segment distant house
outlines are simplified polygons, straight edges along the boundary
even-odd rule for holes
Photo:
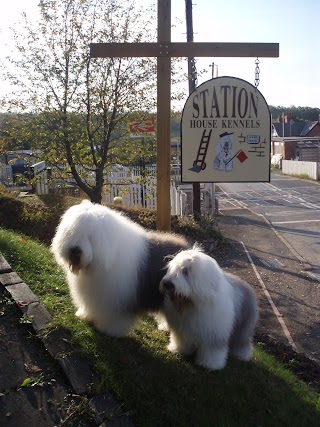
[[[296,122],[291,114],[286,115],[277,122],[272,124],[271,149],[271,155],[277,154],[281,154],[284,160],[290,160],[319,161],[320,159],[320,116],[318,121],[308,122]]]
[[[15,184],[21,182],[21,177],[23,176],[28,179],[31,175],[30,166],[36,163],[40,152],[39,150],[31,151],[33,150],[17,150],[15,151],[10,151],[0,156],[0,183],[5,184]]]
[[[304,137],[313,136],[320,136],[320,125],[319,121],[307,122],[295,122],[291,119],[289,122],[279,123],[272,123],[272,136],[279,137],[292,137],[296,136],[296,137],[300,136]]]

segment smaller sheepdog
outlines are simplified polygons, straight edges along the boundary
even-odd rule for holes
[[[175,254],[179,251],[190,246],[184,238],[172,234],[148,231],[120,213],[105,206],[94,204],[88,201],[84,201],[80,204],[69,208],[62,217],[52,242],[51,248],[59,265],[63,267],[66,273],[70,292],[74,304],[77,309],[76,315],[85,320],[92,322],[97,329],[109,335],[118,336],[125,336],[131,332],[139,316],[150,312],[155,313],[161,311],[164,297],[159,288],[160,282],[165,273],[166,256]]]
[[[193,249],[180,251],[168,264],[168,269],[160,284],[160,290],[165,294],[164,313],[170,329],[170,342],[168,349],[172,352],[179,352],[184,355],[195,355],[195,363],[211,370],[217,370],[225,367],[229,350],[240,360],[250,361],[252,353],[252,339],[258,315],[258,309],[254,292],[249,285],[236,276],[223,272],[215,260],[201,251],[200,247],[194,246]]]

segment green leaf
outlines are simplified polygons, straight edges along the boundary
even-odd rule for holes
[[[22,382],[21,387],[26,387],[30,385],[31,385],[32,381],[32,380],[31,378],[27,378]]]

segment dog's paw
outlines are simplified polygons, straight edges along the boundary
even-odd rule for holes
[[[251,342],[250,344],[235,348],[231,349],[232,354],[237,358],[242,361],[250,361],[252,357],[252,347]]]
[[[225,367],[227,362],[227,358],[228,348],[212,349],[214,348],[203,348],[203,347],[198,350],[196,357],[196,364],[210,370],[220,370]]]
[[[136,322],[136,317],[113,317],[107,321],[106,319],[95,319],[94,324],[96,328],[101,332],[105,333],[107,335],[117,337],[123,337],[127,336],[131,333],[135,326]]]
[[[170,330],[169,326],[165,317],[163,314],[158,312],[159,313],[154,314],[154,313],[149,314],[156,320],[158,330],[169,332]]]
[[[76,314],[75,312],[76,316],[83,320],[89,320],[87,315],[84,309],[83,308],[79,308],[76,312]]]
[[[158,329],[162,331],[169,332],[170,330],[169,326],[167,322],[163,322],[158,324]]]
[[[169,351],[174,354],[178,353],[179,352],[177,347],[176,344],[171,342],[167,347],[168,351]]]
[[[200,358],[196,359],[196,364],[200,366],[209,370],[220,370],[224,369],[226,365],[226,361],[216,360],[211,360],[207,358],[205,359],[198,359]]]

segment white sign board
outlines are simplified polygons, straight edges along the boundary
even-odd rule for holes
[[[231,77],[217,77],[202,84],[191,93],[185,104],[182,116],[181,129],[182,182],[270,182],[270,153],[271,131],[271,118],[268,106],[264,98],[257,88],[242,79]]]

